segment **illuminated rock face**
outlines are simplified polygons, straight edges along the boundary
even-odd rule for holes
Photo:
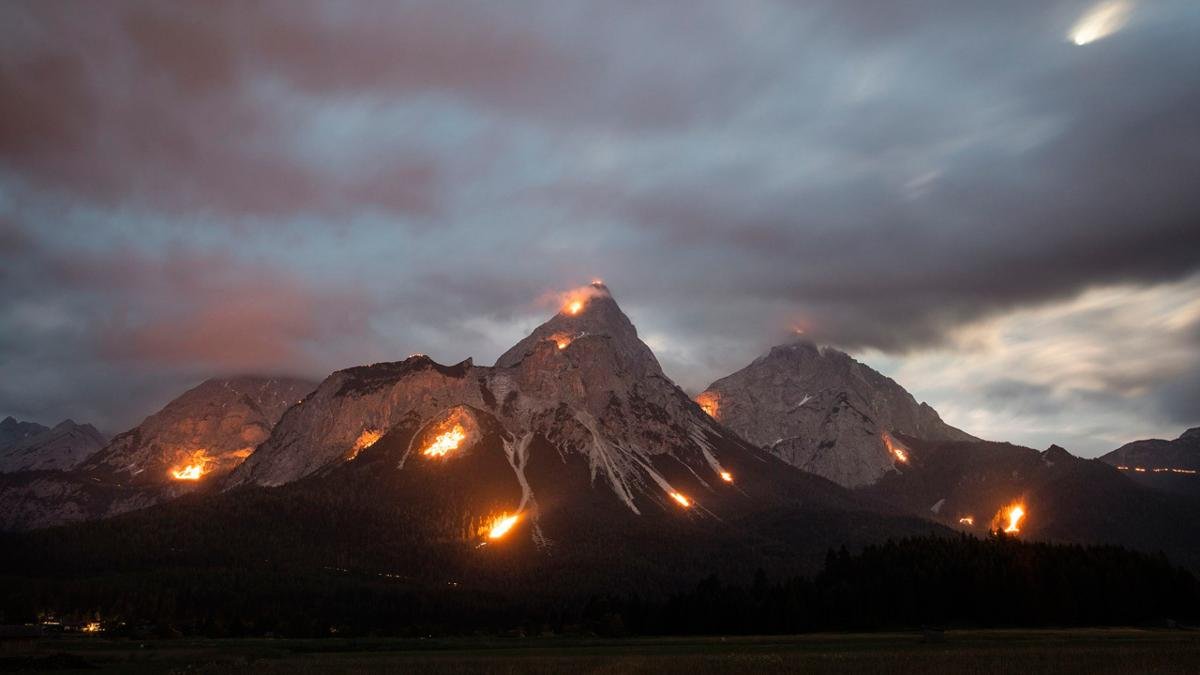
[[[723,452],[754,452],[720,426],[664,375],[651,350],[638,338],[637,331],[602,284],[594,284],[578,293],[584,299],[565,302],[562,310],[501,356],[494,367],[475,366],[470,360],[451,366],[441,366],[422,354],[401,362],[379,364],[335,372],[301,405],[288,412],[267,442],[229,478],[228,485],[253,483],[275,487],[339,464],[361,428],[392,429],[405,420],[437,421],[458,405],[484,412],[501,427],[500,434],[519,482],[528,485],[519,470],[521,453],[535,438],[553,447],[564,462],[578,461],[586,466],[592,484],[635,514],[648,510],[678,512],[680,492],[701,505],[706,500],[700,492],[716,489],[728,492],[736,469],[727,467]],[[422,458],[409,451],[401,462],[406,470]],[[469,442],[464,442],[453,451],[468,451]]]
[[[933,408],[917,401],[897,383],[837,350],[802,341],[778,346],[743,369],[711,384],[697,400],[719,402],[715,416],[721,423],[793,465],[851,488],[871,484],[903,462],[885,443],[884,433],[896,433],[935,440],[972,440],[971,436],[943,422]]]
[[[204,470],[206,475],[226,474],[243,461],[265,439],[288,408],[297,404],[316,385],[302,380],[245,376],[209,380],[186,392],[146,419],[136,428],[117,436],[102,450],[82,465],[83,470],[112,476],[121,481],[137,485],[161,484],[173,482],[173,472],[193,463],[194,456],[200,451],[207,459]]]
[[[310,382],[292,379],[249,376],[209,380],[179,396],[131,430],[121,434],[67,472],[0,475],[0,530],[28,529],[106,517],[149,506],[212,483],[241,463],[269,433],[288,407],[295,405],[316,385]]]

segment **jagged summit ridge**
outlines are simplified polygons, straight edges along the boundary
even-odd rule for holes
[[[500,356],[495,363],[497,367],[512,367],[531,354],[540,343],[551,343],[561,350],[576,342],[609,341],[612,353],[617,357],[614,365],[637,376],[653,375],[662,376],[662,370],[652,351],[638,336],[636,328],[619,307],[607,286],[597,281],[589,285],[564,294],[560,311]]]
[[[602,486],[631,512],[642,513],[648,508],[671,509],[686,501],[675,489],[678,474],[700,479],[705,488],[722,487],[724,468],[719,439],[725,432],[661,372],[659,364],[603,284],[596,283],[564,295],[562,309],[507,351],[491,367],[475,366],[469,359],[454,366],[440,365],[425,356],[335,372],[309,397],[286,414],[268,441],[230,477],[229,484],[281,485],[354,459],[357,440],[365,435],[377,438],[412,420],[435,426],[456,415],[466,415],[474,426],[495,426],[518,482],[527,489],[528,483],[521,470],[523,453],[534,441],[554,447],[563,464],[584,462],[592,486]],[[408,470],[412,448],[407,449],[399,469]],[[755,451],[734,440],[742,453]]]
[[[768,449],[789,463],[851,488],[872,483],[904,462],[901,454],[890,448],[885,434],[897,434],[937,440],[969,440],[973,437],[944,423],[933,408],[917,401],[896,382],[838,350],[802,339],[774,347],[743,369],[713,383],[697,398],[718,420],[752,442]]]

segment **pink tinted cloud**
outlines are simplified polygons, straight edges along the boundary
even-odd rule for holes
[[[291,146],[300,124],[285,106],[253,91],[254,79],[277,66],[257,53],[261,35],[270,32],[281,15],[260,11],[258,5],[233,3],[208,6],[133,4],[74,5],[69,12],[49,3],[27,5],[24,19],[37,28],[23,49],[0,51],[0,166],[14,170],[27,184],[86,198],[107,206],[141,205],[164,210],[271,216],[310,212],[327,213],[352,208],[376,208],[401,214],[428,215],[435,211],[439,171],[432,156],[405,154],[374,162],[370,169],[334,171],[297,157]]]
[[[323,374],[332,369],[384,352],[370,326],[374,304],[363,289],[314,284],[303,276],[256,262],[242,262],[225,253],[174,252],[162,258],[125,251],[90,256],[75,254],[52,263],[57,278],[79,293],[90,294],[107,310],[97,317],[89,330],[97,359],[134,366],[214,372],[302,372]]]

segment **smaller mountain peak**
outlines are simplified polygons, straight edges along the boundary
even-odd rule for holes
[[[1043,459],[1052,462],[1072,460],[1076,458],[1068,450],[1056,444],[1053,444],[1042,452]]]
[[[560,351],[567,353],[567,347],[576,339],[587,336],[603,336],[611,338],[610,344],[621,360],[638,371],[661,374],[661,369],[651,350],[639,338],[635,327],[616,302],[607,286],[601,280],[593,280],[591,283],[556,295],[559,305],[558,312],[498,358],[496,365],[502,367],[512,367],[534,352],[539,342],[554,341]]]
[[[1195,427],[1189,429],[1184,432],[1179,436],[1179,440],[1196,440],[1200,441],[1200,427]]]
[[[781,358],[786,358],[798,355],[818,355],[822,352],[820,346],[810,338],[803,334],[795,334],[792,339],[772,347],[768,351],[762,358],[768,359]]]

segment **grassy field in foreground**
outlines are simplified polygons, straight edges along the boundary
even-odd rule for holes
[[[302,674],[307,673],[416,672],[437,674],[482,673],[681,673],[689,675],[724,672],[952,673],[1200,673],[1200,632],[1123,629],[1021,631],[948,631],[938,639],[917,633],[859,634],[823,634],[796,636],[603,639],[547,638],[411,640],[389,639],[336,640],[214,640],[186,639],[155,641],[95,638],[66,638],[0,644],[0,670],[30,670],[141,673],[168,672],[209,673],[241,672]]]

